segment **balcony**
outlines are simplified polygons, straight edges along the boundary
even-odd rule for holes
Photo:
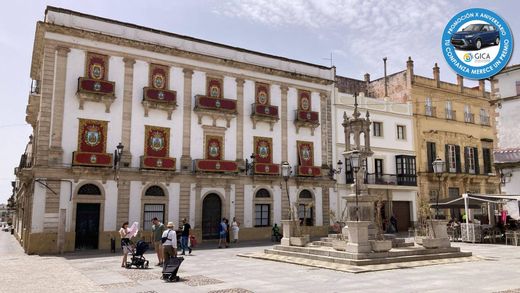
[[[108,153],[81,152],[75,151],[73,154],[72,166],[81,166],[102,167],[112,167],[112,154]]]
[[[197,172],[223,173],[238,173],[238,166],[237,162],[233,161],[219,160],[212,160],[198,159],[194,161],[194,170]]]
[[[280,174],[280,166],[279,164],[261,163],[255,163],[254,166],[254,174],[257,175],[272,175],[276,176]]]
[[[103,80],[90,79],[86,77],[78,77],[78,87],[77,96],[79,100],[79,109],[83,111],[84,103],[85,101],[98,102],[105,104],[105,112],[110,114],[110,107],[116,98],[114,94],[115,92],[115,82]]]
[[[269,105],[265,105],[254,103],[251,106],[251,118],[253,122],[253,129],[256,129],[256,124],[260,121],[268,123],[270,125],[270,129],[272,132],[274,124],[279,120],[278,106]]]
[[[319,122],[319,114],[318,112],[310,111],[296,110],[295,112],[296,116],[295,123],[296,128],[296,132],[298,135],[300,127],[306,127],[311,129],[311,134],[314,135],[314,130],[320,125]]]
[[[480,115],[480,124],[486,126],[490,126],[490,117],[486,115]]]
[[[386,174],[377,174],[373,173],[371,174],[367,174],[365,178],[365,184],[386,185],[412,186],[417,186],[416,175]]]
[[[143,99],[142,103],[145,111],[145,117],[148,117],[149,109],[157,109],[161,110],[166,111],[168,116],[168,120],[172,120],[171,119],[172,112],[176,109],[177,105],[176,98],[176,91],[165,90],[148,87],[143,87]]]
[[[202,118],[205,116],[209,117],[213,120],[213,124],[216,124],[216,120],[220,118],[226,120],[228,129],[230,127],[230,123],[231,119],[235,117],[237,113],[237,104],[236,100],[220,98],[214,98],[206,96],[200,95],[195,95],[195,105],[194,110],[198,116],[198,123],[202,125]]]
[[[464,115],[464,121],[467,123],[474,123],[474,114],[472,113],[465,112]]]
[[[176,158],[164,157],[163,157],[141,156],[140,159],[140,169],[160,170],[175,171],[176,167]]]
[[[426,105],[425,108],[425,116],[433,117],[437,117],[436,108],[437,107],[434,107]]]
[[[301,165],[297,167],[297,176],[312,177],[316,177],[321,176],[321,168],[316,166],[301,166]]]
[[[456,120],[456,111],[447,109],[445,111],[446,116],[444,117],[448,120]]]

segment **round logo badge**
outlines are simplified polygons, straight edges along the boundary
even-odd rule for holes
[[[479,8],[475,8],[462,11],[453,17],[445,27],[442,38],[442,46],[443,54],[447,62],[456,73],[464,77],[471,79],[483,79],[491,77],[501,71],[507,64],[512,54],[513,48],[513,43],[512,34],[506,22],[499,16],[490,10]]]

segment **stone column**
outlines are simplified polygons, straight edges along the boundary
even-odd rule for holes
[[[245,222],[244,203],[244,185],[242,184],[235,184],[235,215],[240,222],[243,223]]]
[[[124,88],[123,97],[122,130],[122,135],[121,142],[124,146],[124,149],[121,160],[123,167],[130,167],[132,158],[132,155],[130,151],[131,143],[131,128],[132,108],[133,86],[133,75],[135,60],[130,58],[124,58],[123,60],[125,64],[124,75]]]
[[[35,131],[36,156],[35,161],[35,166],[47,166],[49,161],[50,128],[51,119],[52,99],[54,92],[55,63],[56,47],[54,44],[46,42],[43,49],[43,54],[41,78],[41,99],[39,113],[39,117]]]
[[[245,80],[240,78],[236,78],[237,90],[237,107],[238,111],[237,118],[236,143],[236,161],[240,164],[238,165],[243,165],[244,161],[243,146],[243,128],[244,112],[245,114],[244,107],[244,86]]]
[[[281,157],[282,161],[288,161],[288,146],[287,148],[288,143],[287,139],[288,129],[287,130],[288,123],[288,119],[287,98],[288,88],[285,84],[280,86],[281,92],[281,131],[282,139],[281,137],[282,145],[282,152]]]
[[[189,219],[190,213],[190,196],[191,182],[181,181],[180,185],[179,206],[179,213],[180,219],[185,218],[187,218],[189,221],[194,223],[195,219]]]
[[[63,158],[62,138],[63,128],[64,103],[65,95],[65,87],[67,68],[67,56],[71,49],[61,46],[56,47],[57,54],[54,87],[54,104],[52,116],[52,126],[51,143],[49,155],[49,165],[61,165]]]
[[[183,97],[184,95],[183,106],[183,140],[182,145],[181,168],[181,172],[190,172],[192,167],[192,160],[190,152],[191,136],[191,125],[192,103],[192,80],[193,70],[188,68],[183,69],[184,75],[184,90]]]

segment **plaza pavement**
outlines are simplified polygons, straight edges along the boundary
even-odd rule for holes
[[[205,244],[199,249],[195,249],[192,256],[187,256],[179,271],[180,283],[166,283],[159,279],[161,269],[152,265],[149,270],[125,269],[120,267],[121,255],[103,252],[87,253],[72,253],[61,256],[31,256],[25,255],[13,236],[5,232],[0,232],[0,292],[179,292],[368,292],[520,292],[520,247],[500,245],[453,243],[465,251],[470,251],[479,258],[472,261],[355,274],[278,262],[239,257],[236,255],[259,252],[273,244],[269,242],[248,242],[226,249],[217,249],[213,243]],[[152,264],[156,264],[156,257],[152,250],[145,254]]]

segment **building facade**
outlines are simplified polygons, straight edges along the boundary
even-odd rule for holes
[[[15,232],[27,253],[51,253],[84,249],[107,249],[123,222],[138,222],[145,238],[149,236],[150,221],[154,217],[177,224],[186,217],[200,240],[217,237],[220,218],[236,219],[241,222],[240,239],[270,238],[272,225],[285,218],[290,205],[297,204],[301,221],[307,223],[310,234],[325,235],[329,227],[330,188],[335,184],[327,172],[332,163],[331,92],[335,69],[142,27],[58,8],[47,7],[44,21],[37,24],[31,72],[35,85],[29,97],[26,120],[33,126],[33,133],[18,168],[16,192],[17,216]],[[285,161],[292,166],[292,176],[285,182],[280,176],[280,164]]]
[[[520,180],[517,179],[520,177],[520,137],[518,134],[517,128],[520,122],[518,115],[520,108],[520,65],[517,64],[506,68],[498,74],[494,76],[491,82],[493,98],[492,104],[496,106],[497,144],[494,153],[494,163],[500,174],[502,183],[501,192],[511,195],[516,195],[520,194]]]
[[[496,194],[498,190],[499,181],[492,167],[493,160],[492,155],[496,137],[494,121],[494,110],[490,103],[490,95],[485,90],[484,80],[479,81],[478,89],[464,86],[464,81],[461,76],[457,76],[457,84],[440,81],[440,69],[436,63],[433,69],[433,78],[424,77],[414,74],[413,61],[410,57],[406,63],[406,70],[395,73],[377,80],[371,81],[366,77],[366,91],[372,96],[401,104],[412,102],[414,122],[414,135],[419,192],[419,196],[431,202],[436,202],[438,197],[442,200],[452,197],[458,197],[464,192]],[[445,163],[445,169],[441,177],[437,177],[434,173],[432,163],[437,158],[441,158]],[[440,210],[440,216],[451,217],[460,217],[460,209]],[[486,215],[488,211],[482,211]]]
[[[345,150],[345,134],[342,125],[345,113],[349,118],[354,111],[355,103],[363,116],[369,111],[369,118],[371,123],[369,132],[370,148],[373,153],[363,164],[363,174],[362,178],[368,190],[368,196],[374,198],[384,198],[383,218],[389,220],[392,214],[398,219],[398,231],[407,231],[417,220],[417,187],[414,127],[412,108],[412,103],[394,104],[393,102],[366,96],[364,89],[364,81],[336,76],[336,85],[333,104],[333,115],[335,123],[334,134],[335,148],[334,152],[335,160],[340,159],[345,162],[343,170],[337,178],[337,198],[338,204],[335,213],[341,215],[345,206],[344,201],[348,194],[354,193],[354,174],[349,161],[343,154]],[[360,143],[364,145],[366,138]]]

